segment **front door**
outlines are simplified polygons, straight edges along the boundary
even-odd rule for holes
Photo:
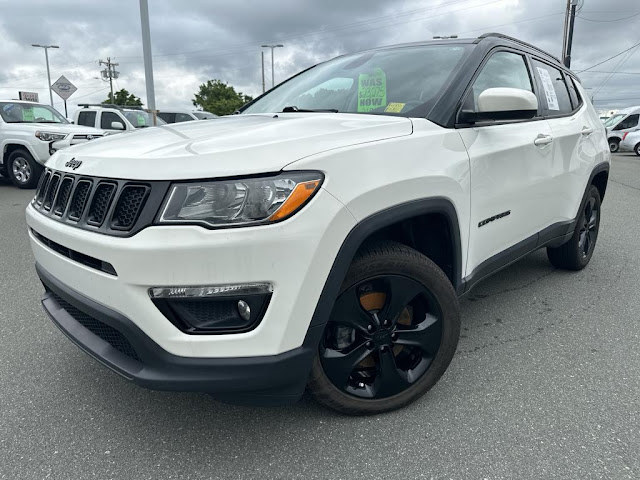
[[[471,174],[471,219],[469,235],[469,252],[465,277],[483,274],[481,264],[489,259],[500,262],[494,256],[517,245],[516,249],[533,249],[536,245],[538,232],[548,226],[554,201],[553,187],[549,182],[553,160],[553,136],[548,122],[538,116],[528,121],[483,123],[470,128],[464,128],[459,130],[470,156]],[[483,66],[465,100],[465,108],[476,108],[478,94],[489,88],[508,87],[534,91],[532,76],[524,55],[513,51],[499,51],[492,54]]]

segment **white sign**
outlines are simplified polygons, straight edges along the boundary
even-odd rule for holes
[[[22,100],[26,101],[39,102],[38,93],[36,92],[27,92],[19,91],[19,99]]]
[[[71,95],[77,91],[77,87],[76,87],[62,75],[51,87],[53,91],[59,95],[62,99],[66,101]]]
[[[550,76],[549,72],[545,68],[537,67],[537,69],[544,88],[547,102],[548,109],[551,110],[559,111],[559,105],[558,100],[553,83]]]

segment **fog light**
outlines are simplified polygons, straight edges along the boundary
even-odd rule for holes
[[[54,155],[52,154],[56,153],[56,149],[50,148],[49,151],[50,155]]]
[[[240,333],[250,331],[260,323],[267,309],[274,287],[268,283],[253,283],[251,284],[238,284],[190,287],[160,287],[150,288],[148,292],[154,305],[163,313],[166,318],[184,333],[193,334],[217,334]]]
[[[251,317],[251,310],[249,305],[243,300],[239,300],[237,305],[238,307],[238,311],[240,315],[245,321],[249,321]]]

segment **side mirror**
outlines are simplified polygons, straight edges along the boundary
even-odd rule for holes
[[[538,111],[538,101],[536,95],[529,91],[523,89],[509,88],[490,88],[485,90],[478,96],[477,105],[477,111],[462,110],[459,116],[459,121],[466,123],[475,123],[481,121],[522,120],[530,119],[536,116]]]
[[[114,121],[112,122],[111,123],[111,129],[120,130],[125,130],[124,124],[118,121]]]

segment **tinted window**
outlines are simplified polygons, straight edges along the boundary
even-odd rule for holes
[[[78,116],[77,124],[80,125],[94,127],[95,125],[96,112],[94,111],[81,111]]]
[[[621,121],[613,130],[623,130],[637,127],[640,119],[640,114],[633,114],[635,115],[630,115]]]
[[[101,117],[101,129],[112,129],[111,122],[119,122],[124,125],[123,120],[116,114],[112,112],[102,112]]]
[[[534,59],[533,62],[534,70],[540,86],[540,99],[543,105],[546,105],[546,110],[550,115],[567,114],[573,111],[569,93],[561,71],[544,63],[538,61]]]
[[[471,92],[465,102],[465,109],[477,111],[477,100],[479,95],[484,91],[490,88],[516,88],[531,91],[533,91],[530,75],[523,56],[518,54],[503,51],[493,54],[482,68],[480,73],[474,82]]]
[[[174,113],[164,112],[160,112],[156,115],[160,118],[167,123],[175,123],[175,118],[176,114]]]
[[[389,48],[343,56],[315,66],[278,86],[245,109],[242,113],[282,112],[285,107],[295,107],[299,109],[336,110],[349,113],[398,115],[403,116],[422,116],[429,112],[453,71],[472,47],[468,45],[430,45]]]
[[[194,120],[190,115],[182,113],[176,113],[175,118],[175,122],[181,122],[190,121]]]
[[[198,119],[202,120],[207,119],[211,119],[218,118],[218,116],[214,114],[207,112],[193,112],[193,116],[194,114]]]
[[[582,105],[582,101],[577,87],[573,78],[566,76],[566,79],[568,83],[570,96],[572,105],[574,110],[578,108]]]

